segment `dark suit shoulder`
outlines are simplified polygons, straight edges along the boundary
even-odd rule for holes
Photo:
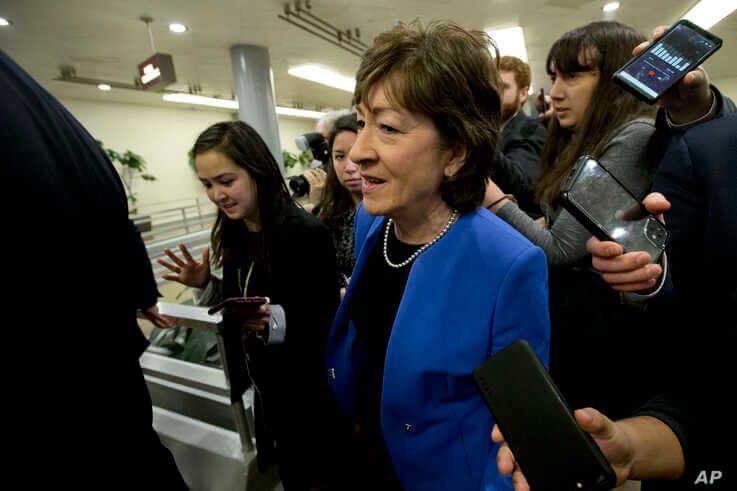
[[[505,131],[508,130],[511,135],[515,135],[524,138],[528,138],[539,133],[545,134],[545,127],[535,118],[530,117],[521,111],[505,126]]]

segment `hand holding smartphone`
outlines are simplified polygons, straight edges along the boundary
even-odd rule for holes
[[[681,20],[670,28],[667,32],[644,51],[627,63],[614,74],[613,81],[640,99],[650,104],[654,103],[681,80],[686,74],[695,69],[722,46],[722,39],[686,20]]]
[[[613,175],[592,156],[583,156],[576,162],[568,180],[561,191],[561,201],[564,208],[570,213],[596,237],[600,240],[618,242],[626,252],[644,251],[649,254],[652,262],[657,262],[664,251],[668,237],[667,229],[656,217],[648,213],[644,207],[617,178]]]
[[[486,402],[532,489],[536,491],[601,491],[611,489],[616,483],[615,473],[591,437],[580,428],[573,414],[537,356],[527,342],[519,339],[473,370],[474,378]]]

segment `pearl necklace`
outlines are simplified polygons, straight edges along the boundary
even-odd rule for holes
[[[453,210],[447,222],[443,228],[430,242],[425,244],[404,261],[397,264],[391,262],[388,256],[388,240],[389,232],[393,225],[393,220],[390,218],[388,222],[384,237],[383,250],[384,258],[386,262],[390,267],[398,269],[403,267],[410,263],[418,256],[427,249],[443,237],[454,223],[456,222],[459,216],[459,212],[457,210]]]

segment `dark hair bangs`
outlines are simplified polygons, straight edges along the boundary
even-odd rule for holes
[[[549,75],[554,75],[556,70],[565,73],[575,73],[588,71],[599,66],[601,57],[596,47],[595,40],[586,33],[581,32],[577,29],[560,38],[552,47],[548,55],[546,62],[546,70]]]

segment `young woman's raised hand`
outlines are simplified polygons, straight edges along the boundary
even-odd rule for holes
[[[163,274],[162,278],[180,283],[193,288],[204,288],[210,280],[210,272],[209,247],[204,247],[202,254],[202,258],[199,262],[193,258],[184,244],[180,244],[179,247],[183,260],[168,248],[164,250],[165,253],[173,263],[168,262],[161,258],[157,260],[158,263],[170,270],[173,274]]]

